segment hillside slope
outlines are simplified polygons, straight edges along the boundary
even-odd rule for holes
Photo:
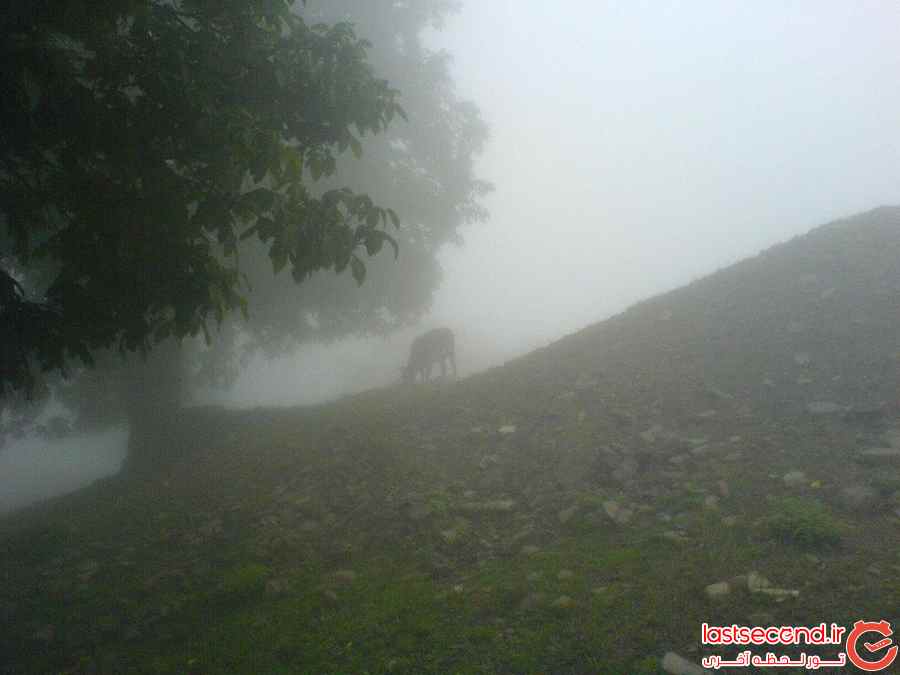
[[[900,418],[897,411],[900,266],[900,209],[891,206],[827,225],[678,290],[661,295],[534,353],[466,380],[374,391],[315,408],[232,412],[216,409],[186,411],[181,424],[197,439],[195,453],[141,481],[112,480],[0,521],[5,586],[0,587],[0,653],[13,655],[5,673],[80,672],[301,673],[654,673],[672,662],[671,650],[698,662],[702,654],[732,652],[698,645],[700,622],[779,625],[900,618]]]

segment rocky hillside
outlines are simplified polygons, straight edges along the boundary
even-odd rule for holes
[[[81,672],[302,673],[688,673],[703,654],[735,655],[698,644],[700,623],[811,624],[900,617],[900,416],[897,409],[900,323],[900,208],[882,208],[818,229],[678,290],[658,297],[509,364],[465,380],[373,391],[326,406],[298,410],[186,411],[181,424],[195,438],[196,452],[138,481],[114,480],[1,521],[2,564],[0,653],[13,655],[6,673]]]
[[[615,389],[634,396],[659,398],[658,408],[676,415],[689,412],[682,403],[709,393],[715,399],[731,396],[752,410],[794,414],[814,401],[831,401],[843,406],[865,409],[898,402],[897,376],[900,353],[900,207],[882,207],[855,217],[830,223],[682,288],[641,303],[610,320],[591,327],[552,346],[528,360],[536,364],[564,363],[567,375],[586,366]]]

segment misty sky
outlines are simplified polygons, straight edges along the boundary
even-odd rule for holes
[[[452,70],[461,95],[477,103],[493,134],[479,165],[479,175],[497,185],[487,202],[492,219],[465,230],[466,246],[444,253],[445,280],[431,315],[419,327],[384,340],[352,341],[328,347],[312,346],[292,360],[261,365],[225,398],[233,402],[308,403],[395,381],[413,335],[437,324],[456,330],[461,374],[467,374],[500,363],[616,313],[636,301],[683,284],[825,222],[887,203],[900,203],[900,2],[627,2],[508,0],[466,0],[463,10],[428,40],[453,55]]]
[[[493,220],[467,232],[467,248],[446,255],[447,278],[435,311],[440,320],[478,326],[492,335],[507,329],[520,343],[532,345],[591,324],[639,299],[691,280],[831,219],[900,200],[900,2],[790,2],[628,2],[508,0],[471,0],[432,42],[453,52],[455,76],[461,93],[477,102],[492,129],[492,140],[481,163],[481,175],[496,183],[497,191],[488,201]]]

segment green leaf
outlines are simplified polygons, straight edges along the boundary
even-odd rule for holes
[[[385,238],[384,233],[376,230],[368,233],[365,240],[365,246],[369,256],[374,256],[382,249]]]
[[[351,270],[353,278],[356,280],[357,284],[361,286],[365,280],[366,272],[366,268],[363,262],[355,255],[351,259]]]
[[[350,143],[350,147],[352,152],[357,159],[361,159],[363,152],[362,146],[359,140],[352,136],[351,135]]]
[[[271,248],[270,256],[273,266],[273,270],[276,275],[280,273],[284,268],[287,262],[288,257],[286,249],[276,245]]]

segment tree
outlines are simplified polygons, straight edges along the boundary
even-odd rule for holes
[[[33,386],[36,368],[64,370],[73,356],[90,365],[97,350],[145,351],[167,338],[209,333],[209,322],[246,308],[239,257],[240,241],[257,239],[276,273],[287,266],[298,281],[321,269],[350,270],[359,281],[365,270],[361,252],[377,253],[386,242],[396,245],[385,229],[399,222],[395,213],[343,187],[313,192],[309,182],[334,174],[338,155],[349,149],[358,154],[362,134],[382,132],[400,110],[396,91],[374,75],[366,60],[366,46],[346,23],[311,27],[291,8],[292,0],[141,0],[90,4],[77,0],[22,0],[11,3],[0,24],[4,62],[0,133],[0,394]]]
[[[385,121],[398,111],[395,95],[382,81],[368,80],[371,108],[380,114],[379,123],[361,127],[379,134],[333,135],[304,154],[302,185],[307,203],[328,203],[329,195],[358,200],[365,237],[356,239],[353,229],[336,230],[327,219],[319,230],[298,228],[301,237],[334,231],[331,241],[341,245],[342,257],[312,270],[283,252],[276,239],[263,237],[271,226],[268,214],[246,222],[244,229],[253,233],[246,239],[217,241],[219,261],[231,245],[240,256],[239,278],[249,282],[240,291],[248,306],[247,316],[224,311],[210,347],[188,340],[186,353],[170,343],[143,362],[123,364],[111,348],[91,351],[99,367],[57,387],[57,392],[80,413],[83,421],[98,425],[124,414],[131,418],[133,442],[135,427],[158,431],[160,410],[177,405],[178,396],[198,380],[226,386],[240,370],[241,360],[256,351],[280,355],[307,341],[334,339],[350,333],[383,332],[416,320],[428,307],[441,278],[436,252],[444,243],[460,241],[458,228],[486,216],[479,200],[491,187],[474,176],[473,162],[488,134],[475,106],[458,98],[448,71],[448,56],[424,49],[420,37],[427,25],[437,26],[458,3],[439,0],[399,3],[384,0],[334,0],[327,3],[311,1],[295,9],[294,21],[314,37],[337,31],[358,50],[364,44],[351,38],[347,23],[371,42],[367,54],[373,69],[400,89],[409,121],[396,121],[387,128]],[[262,187],[271,191],[275,174],[270,171],[263,179],[240,184],[242,196]],[[345,255],[352,242],[371,255],[362,266],[362,256]],[[243,147],[244,167],[252,171],[253,141]],[[403,228],[384,233],[395,212],[403,221]],[[301,111],[304,120],[324,118],[331,107],[322,112]],[[374,203],[390,205],[395,211],[378,210]],[[310,99],[289,99],[302,108]],[[327,272],[346,267],[352,275]],[[393,246],[382,246],[387,242],[399,244],[399,258]],[[355,195],[369,194],[369,201]]]
[[[309,340],[329,340],[349,334],[383,333],[418,320],[428,308],[442,277],[436,254],[442,245],[461,242],[460,227],[487,217],[480,200],[493,188],[475,176],[474,163],[489,134],[475,105],[458,97],[449,70],[449,56],[424,47],[421,36],[427,27],[440,28],[447,15],[460,7],[458,1],[426,0],[404,3],[382,0],[310,0],[305,7],[311,21],[351,21],[359,34],[371,41],[370,58],[374,67],[401,90],[408,119],[364,140],[361,158],[339,157],[335,174],[323,182],[324,186],[349,185],[396,209],[404,224],[396,234],[402,253],[396,261],[387,251],[369,260],[365,284],[357,289],[348,279],[318,272],[299,288],[292,285],[288,275],[269,275],[261,250],[248,252],[246,268],[257,300],[249,322],[238,324],[225,340],[216,341],[212,351],[203,354],[204,371],[213,381],[236,372],[235,364],[242,352],[261,350],[267,354],[282,354]]]

